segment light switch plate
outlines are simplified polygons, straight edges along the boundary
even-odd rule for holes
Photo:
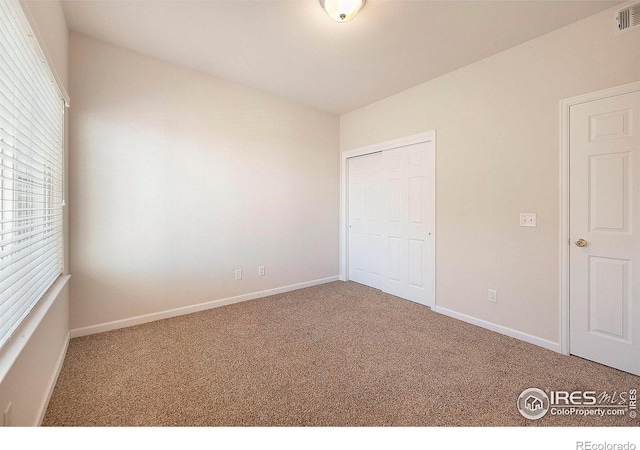
[[[537,227],[537,214],[533,213],[520,213],[520,226],[523,227]]]

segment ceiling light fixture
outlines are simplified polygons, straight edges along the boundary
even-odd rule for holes
[[[367,0],[320,0],[320,3],[323,8],[330,17],[337,22],[347,22],[353,19],[364,5]]]

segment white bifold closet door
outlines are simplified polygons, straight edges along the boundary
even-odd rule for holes
[[[383,222],[381,214],[383,189],[382,166],[382,153],[375,153],[349,159],[349,195],[348,199],[349,209],[349,279],[381,290],[382,284],[381,274],[382,270],[382,234]]]
[[[433,168],[434,162],[433,149],[429,141],[349,159],[349,187],[348,198],[349,230],[349,279],[428,306],[434,306],[435,251],[434,247],[435,237],[433,231],[435,221]]]

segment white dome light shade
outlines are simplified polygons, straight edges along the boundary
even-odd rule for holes
[[[330,17],[337,22],[347,22],[353,19],[364,5],[367,0],[320,0],[320,3]]]

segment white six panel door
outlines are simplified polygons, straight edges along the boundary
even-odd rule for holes
[[[640,92],[632,93],[571,106],[570,113],[570,350],[572,354],[640,375],[640,277],[637,273],[640,262],[640,209],[639,205],[640,191]],[[580,247],[575,243],[582,238],[586,246]]]
[[[384,221],[383,236],[383,252],[382,291],[432,307],[434,303],[433,287],[434,283],[434,242],[433,227],[435,211],[433,193],[430,187],[434,181],[428,178],[432,171],[432,153],[428,152],[431,143],[425,142],[383,151],[384,181],[384,199],[382,216]]]
[[[435,302],[435,238],[433,230],[435,225],[435,158],[433,142],[424,142],[348,159],[348,213],[349,217],[348,250],[348,267],[349,279],[428,306],[433,307]]]
[[[381,215],[382,197],[382,153],[375,153],[367,155],[349,159],[349,195],[348,202],[349,224],[349,279],[378,289],[381,289],[382,225]]]

